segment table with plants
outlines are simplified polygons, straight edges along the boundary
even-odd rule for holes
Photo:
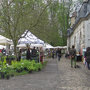
[[[6,57],[5,56],[1,58],[0,63],[0,78],[3,79],[8,79],[13,76],[20,75],[22,75],[30,73],[37,71],[39,71],[46,65],[47,61],[46,60],[43,64],[36,62],[34,61],[36,60],[29,60],[23,59],[25,60],[21,59],[20,61],[12,60],[11,59],[11,63],[8,63]]]

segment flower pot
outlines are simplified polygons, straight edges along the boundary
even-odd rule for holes
[[[11,74],[11,77],[14,77],[14,74]]]
[[[38,67],[38,71],[41,71],[40,67],[39,69]]]
[[[17,69],[16,72],[20,73],[21,71],[22,73],[22,69]]]
[[[6,79],[9,80],[10,79],[10,75],[6,75]]]
[[[5,77],[5,73],[1,72],[1,79],[4,79]]]
[[[10,58],[6,58],[7,62],[9,59]]]
[[[30,70],[29,73],[32,73],[32,70]]]
[[[23,69],[26,71],[28,71],[28,69],[26,68]]]

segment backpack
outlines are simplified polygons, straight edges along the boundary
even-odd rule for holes
[[[74,49],[72,49],[70,53],[71,56],[74,57],[76,56],[76,50]]]

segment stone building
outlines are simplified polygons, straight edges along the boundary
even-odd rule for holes
[[[72,45],[75,45],[76,50],[79,51],[83,51],[81,50],[88,48],[86,47],[90,47],[90,0],[84,0],[84,1],[80,9],[77,13],[75,11],[73,14],[71,18],[71,29],[70,27],[67,31],[68,38],[67,39],[67,43],[68,49],[70,47],[71,49]]]

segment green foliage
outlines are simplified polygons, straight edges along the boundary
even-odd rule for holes
[[[47,1],[41,0],[15,0],[8,2],[8,0],[3,0],[2,5],[0,9],[0,26],[3,31],[3,32],[0,33],[7,37],[11,39],[13,39],[12,40],[14,44],[14,51],[17,57],[16,46],[17,44],[19,39],[20,39],[22,34],[27,30],[29,30],[38,37],[46,42],[47,42],[53,45],[53,46],[62,45],[66,45],[67,33],[67,29],[69,26],[69,11],[70,3],[69,5],[64,3],[60,3],[59,0],[45,0]]]
[[[12,61],[12,65],[11,66],[16,70],[24,70],[25,69],[29,71],[38,71],[38,69],[42,69],[42,64],[40,63],[36,63],[35,60],[30,61],[26,60],[21,60],[20,62],[14,61]]]
[[[54,46],[61,45],[66,45],[67,43],[67,29],[68,29],[70,25],[69,24],[69,20],[70,6],[72,2],[71,1],[67,3],[63,2],[64,3],[59,3],[59,1],[57,0],[53,1],[55,0],[52,0],[51,4],[49,5],[47,9],[46,9],[41,17],[40,23],[37,23],[39,24],[35,27],[34,28],[31,32],[37,36],[41,39],[44,40],[44,41],[49,43]],[[38,31],[35,31],[36,30]]]
[[[6,63],[6,59],[4,59],[3,63],[1,60],[0,63],[1,63],[0,68],[0,72],[1,78],[3,74],[4,75],[3,79],[4,77],[8,79],[10,76],[17,75],[23,75],[28,73],[29,72],[34,71],[38,71],[42,69],[46,64],[48,62],[44,62],[43,65],[40,63],[36,63],[35,60],[30,61],[28,60],[21,60],[20,62],[14,61],[11,62],[11,65],[9,65]]]
[[[2,53],[0,53],[0,58],[2,55]]]
[[[38,63],[35,65],[35,70],[37,71],[42,69],[42,64]]]

